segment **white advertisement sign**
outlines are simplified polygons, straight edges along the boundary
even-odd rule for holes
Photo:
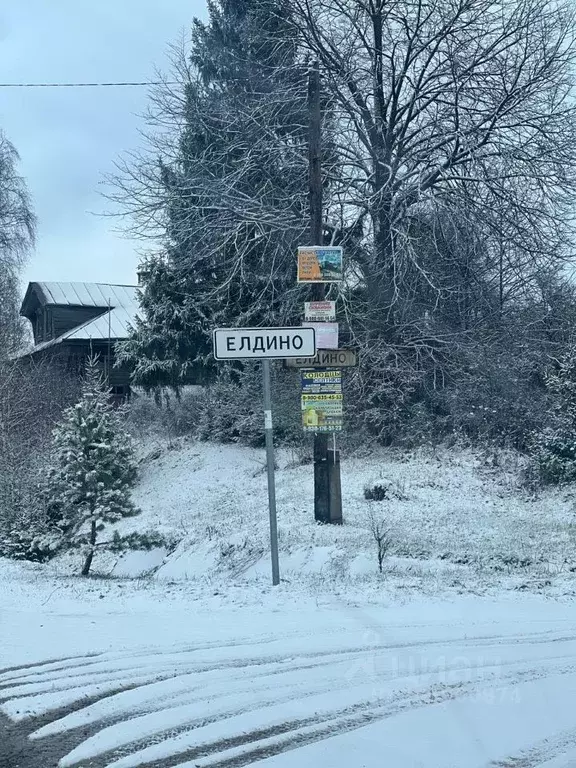
[[[336,321],[336,301],[314,301],[312,302],[305,302],[305,321],[326,322]]]
[[[338,349],[339,332],[338,323],[312,323],[307,323],[302,327],[309,328],[313,328],[316,336],[316,346],[318,350],[325,349]]]

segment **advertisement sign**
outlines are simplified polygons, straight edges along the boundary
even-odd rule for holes
[[[340,370],[302,371],[301,378],[302,393],[301,398],[302,424],[305,432],[334,432],[342,430],[343,418],[342,375]]]
[[[341,247],[327,246],[298,247],[298,264],[297,279],[299,283],[321,283],[338,282],[343,279],[343,253]]]
[[[322,322],[328,322],[335,321],[336,317],[336,301],[315,301],[313,302],[305,302],[305,312],[304,317],[305,321]]]
[[[338,349],[338,323],[323,323],[305,322],[302,327],[311,328],[315,329],[316,343],[317,350],[326,349]]]

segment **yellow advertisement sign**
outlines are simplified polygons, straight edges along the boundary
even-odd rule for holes
[[[302,423],[304,431],[313,432],[333,432],[342,430],[343,422],[343,402],[341,380],[341,371],[316,370],[303,372],[301,379],[302,392],[301,399]]]

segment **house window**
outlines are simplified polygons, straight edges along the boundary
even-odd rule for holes
[[[129,385],[119,385],[117,386],[112,386],[110,391],[111,393],[111,397],[115,403],[119,404],[128,400],[130,395],[130,389]]]

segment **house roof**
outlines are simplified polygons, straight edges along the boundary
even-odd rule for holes
[[[140,312],[137,291],[137,286],[106,284],[100,283],[55,282],[34,282],[29,284],[21,309],[21,314],[28,317],[33,313],[33,304],[60,306],[93,307],[102,309],[102,314],[77,326],[58,337],[37,345],[33,348],[32,353],[59,344],[66,340],[106,340],[110,338],[114,340],[127,338],[133,325]]]

